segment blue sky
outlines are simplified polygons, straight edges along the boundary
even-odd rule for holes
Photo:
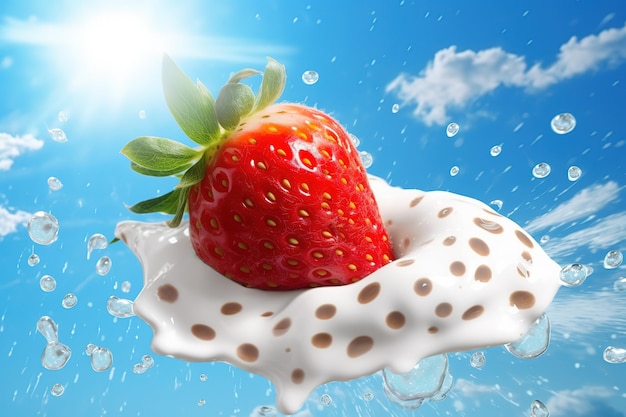
[[[553,327],[551,347],[546,354],[529,362],[516,359],[498,347],[486,350],[487,364],[481,371],[469,367],[469,353],[450,354],[451,371],[457,382],[443,402],[429,402],[413,414],[385,400],[379,375],[320,387],[298,415],[398,415],[527,416],[533,399],[544,401],[553,416],[625,416],[624,365],[603,362],[602,353],[607,345],[626,347],[626,293],[613,290],[613,282],[626,274],[623,266],[608,271],[601,263],[608,250],[626,251],[626,139],[622,131],[626,101],[626,6],[616,1],[429,1],[188,1],[63,1],[51,2],[31,0],[0,5],[0,290],[0,367],[6,374],[0,392],[0,408],[16,416],[60,416],[70,407],[83,415],[254,415],[255,406],[272,405],[274,392],[267,381],[223,364],[192,364],[155,355],[155,366],[143,375],[132,374],[132,366],[150,351],[151,329],[137,317],[114,320],[105,307],[110,295],[131,299],[141,290],[141,268],[134,256],[119,243],[86,260],[86,240],[95,232],[111,237],[118,221],[137,218],[123,206],[171,189],[173,181],[143,178],[131,171],[119,149],[138,135],[155,135],[184,140],[163,102],[160,80],[160,55],[167,51],[192,78],[200,78],[213,93],[241,67],[262,68],[268,55],[286,64],[288,80],[282,99],[314,105],[330,113],[362,140],[359,148],[373,154],[374,164],[367,170],[399,187],[458,192],[487,202],[502,200],[501,212],[527,229],[560,264],[583,263],[595,271],[581,287],[561,289],[549,313]],[[73,348],[72,358],[61,371],[46,371],[39,362],[45,339],[35,331],[36,321],[47,314],[59,324],[60,340]],[[29,238],[24,223],[38,210],[53,212],[61,224],[59,240],[51,246],[35,245]],[[109,347],[114,353],[114,372],[94,373],[83,350],[89,342]],[[572,112],[578,124],[569,134],[558,135],[549,128],[553,115]],[[103,278],[94,272],[95,259],[106,254],[114,261],[112,271]],[[49,294],[39,290],[39,278],[48,273],[57,279],[57,289]],[[539,162],[548,162],[553,170],[545,179],[534,178],[530,170]],[[63,128],[69,142],[57,143],[48,136],[48,128]],[[299,76],[306,70],[316,70],[321,78],[313,85],[305,85]],[[78,295],[78,306],[66,311],[60,301],[70,291]],[[582,169],[582,177],[574,182],[567,180],[567,169],[574,164]],[[51,192],[46,182],[51,175],[61,179],[64,188]],[[65,394],[57,399],[48,393],[54,383],[65,384]],[[459,123],[460,132],[450,139],[444,132],[449,122]],[[26,260],[34,250],[42,261],[30,268]],[[324,392],[334,399],[328,408],[318,402]],[[502,153],[494,158],[488,153],[493,145],[502,145]],[[120,291],[122,281],[132,282],[130,293]],[[370,389],[376,398],[366,403],[361,397]],[[459,166],[459,175],[450,176],[452,166]],[[68,121],[59,121],[59,111],[68,115]],[[163,220],[158,214],[141,220]]]

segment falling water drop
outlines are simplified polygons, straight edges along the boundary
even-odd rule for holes
[[[89,261],[92,251],[97,249],[99,250],[108,248],[108,242],[106,237],[102,234],[96,233],[91,236],[88,241],[87,248],[87,258]]]
[[[135,314],[133,310],[133,300],[122,299],[115,296],[111,296],[107,302],[107,309],[109,313],[115,317],[122,318],[126,318],[134,316]]]
[[[453,137],[459,132],[460,128],[458,124],[454,122],[450,123],[449,123],[446,129],[446,135],[451,138],[452,137]]]
[[[545,178],[546,177],[550,174],[551,170],[551,169],[550,165],[544,162],[538,164],[533,168],[532,172],[533,176],[539,179]]]
[[[319,74],[316,71],[310,70],[306,71],[302,74],[302,80],[305,84],[310,85],[312,85],[318,82],[319,78]]]
[[[52,396],[57,397],[63,395],[64,391],[64,387],[62,384],[56,383],[51,387],[50,392]]]
[[[616,250],[610,250],[605,256],[603,263],[605,269],[614,269],[618,267],[622,264],[623,259],[623,255],[620,251]]]
[[[78,300],[76,295],[72,293],[67,293],[62,300],[62,306],[66,309],[70,309],[77,305]]]
[[[201,374],[200,374],[199,378],[201,382],[206,382],[208,379],[207,375],[203,373]]]
[[[111,259],[107,256],[102,256],[97,262],[95,267],[96,271],[99,275],[103,276],[107,275],[111,268],[112,264],[112,263]]]
[[[373,163],[373,156],[368,152],[364,151],[360,151],[359,154],[362,163],[365,169],[366,168],[370,168]]]
[[[90,356],[90,362],[93,370],[97,372],[102,372],[108,370],[112,364],[113,358],[112,352],[109,349],[92,344],[88,344],[85,350],[86,354]]]
[[[199,399],[197,403],[198,406],[204,406],[206,404],[206,400],[204,399]]]
[[[41,211],[35,212],[28,222],[28,232],[29,236],[33,242],[43,245],[48,245],[53,243],[58,239],[59,224],[56,218],[52,214]]]
[[[551,121],[551,126],[553,131],[558,134],[565,134],[571,132],[575,128],[576,124],[576,119],[572,114],[568,113],[562,113],[562,114],[555,115]]]
[[[498,156],[501,153],[502,149],[501,145],[494,145],[490,150],[490,155],[494,157]]]
[[[67,142],[68,141],[67,137],[65,133],[62,129],[58,128],[51,128],[53,129],[48,129],[48,132],[51,138],[55,141],[61,143]]]
[[[568,180],[573,182],[578,180],[581,176],[582,175],[582,171],[579,167],[575,166],[571,166],[568,170],[567,177],[568,175]]]
[[[40,287],[42,291],[47,292],[51,292],[55,290],[56,288],[56,281],[52,276],[48,275],[44,275],[40,280]]]
[[[395,103],[397,104],[393,104],[391,110],[393,114],[398,113],[398,112],[400,108],[399,104]]]
[[[138,363],[133,366],[133,372],[136,374],[142,374],[144,373],[154,365],[154,361],[152,357],[149,355],[143,355],[142,358],[142,362]]]
[[[47,316],[42,316],[37,323],[37,330],[46,338],[47,343],[42,353],[41,362],[43,367],[50,370],[57,370],[62,368],[68,361],[71,355],[71,349],[58,341],[58,328],[53,319]]]
[[[36,266],[40,261],[40,259],[38,255],[34,253],[30,255],[27,261],[29,266]]]
[[[586,266],[578,263],[575,263],[564,266],[561,270],[560,273],[560,279],[563,285],[570,287],[581,285],[590,274]]]
[[[544,314],[538,318],[524,336],[515,342],[511,343],[505,345],[506,350],[513,355],[522,359],[529,359],[537,357],[544,353],[548,347],[550,339],[550,323],[546,314]]]
[[[542,402],[538,400],[534,400],[531,404],[530,410],[531,416],[532,417],[549,417],[550,414],[548,409]]]
[[[603,353],[603,358],[606,362],[614,364],[626,363],[626,349],[622,348],[618,348],[613,346],[608,346]]]
[[[59,179],[55,177],[49,177],[47,181],[48,187],[49,187],[51,191],[59,191],[63,186],[62,182]]]
[[[485,356],[483,352],[477,352],[473,353],[470,359],[470,365],[474,368],[478,369],[482,369],[484,366],[486,362],[486,360]]]
[[[457,166],[452,166],[449,173],[450,175],[450,176],[454,177],[454,176],[458,175],[459,171],[459,167]]]

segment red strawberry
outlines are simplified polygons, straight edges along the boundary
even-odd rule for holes
[[[175,214],[170,226],[178,226],[186,209],[189,213],[191,242],[198,257],[222,274],[248,287],[281,290],[330,285],[348,284],[359,280],[392,260],[392,251],[359,155],[345,130],[333,119],[319,110],[296,104],[273,104],[282,92],[285,82],[284,66],[269,58],[259,92],[255,97],[250,88],[238,82],[259,72],[247,69],[236,73],[222,89],[215,102],[202,83],[194,85],[166,55],[163,68],[165,97],[171,112],[185,133],[201,146],[194,149],[168,139],[141,136],[127,144],[121,152],[131,159],[131,167],[142,174],[161,176],[183,173],[176,189],[168,194],[137,204],[130,209],[138,213],[161,212]]]

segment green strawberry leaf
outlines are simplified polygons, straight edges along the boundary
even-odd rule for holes
[[[176,214],[182,189],[174,189],[173,191],[155,198],[149,199],[138,203],[128,208],[131,211],[138,214],[155,213],[159,212],[169,214]]]
[[[184,74],[168,55],[164,55],[162,72],[164,96],[169,109],[178,124],[188,137],[200,145],[206,145],[217,139],[220,134],[220,130],[215,112],[215,101],[205,86],[200,83],[196,85]]]
[[[188,199],[190,190],[187,186],[187,188],[178,188],[179,193],[178,196],[178,200],[175,215],[172,219],[168,220],[167,223],[170,227],[178,227],[182,220],[184,214],[187,209]]]
[[[184,173],[176,187],[177,188],[187,188],[191,186],[200,182],[203,178],[205,174],[206,161],[205,158],[201,158]]]
[[[286,74],[285,67],[273,58],[267,57],[268,62],[264,71],[261,85],[258,93],[253,111],[259,111],[274,103],[279,98],[283,91],[286,81]]]
[[[231,77],[228,81],[227,83],[237,83],[243,79],[251,77],[255,75],[260,75],[263,73],[259,71],[252,69],[246,69],[239,71],[232,76]]]
[[[130,167],[136,172],[144,175],[151,176],[160,177],[169,176],[173,175],[178,174],[188,169],[192,166],[191,162],[180,167],[173,168],[172,170],[163,170],[159,171],[146,168],[136,163],[131,161]]]
[[[180,172],[191,162],[197,159],[202,155],[202,151],[196,150],[178,142],[168,139],[150,136],[143,136],[134,139],[127,144],[122,148],[121,153],[128,157],[134,163],[151,171],[176,172]]]
[[[229,130],[235,129],[242,117],[250,113],[254,105],[255,98],[252,89],[247,85],[235,83],[227,83],[221,90],[216,100],[216,104],[215,109],[217,114],[217,118],[220,124],[224,129]]]

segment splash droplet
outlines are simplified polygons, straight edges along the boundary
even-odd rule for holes
[[[550,236],[548,235],[543,235],[542,237],[541,235],[540,242],[541,244],[545,244],[546,243],[550,240]]]
[[[262,406],[257,409],[257,413],[259,417],[277,417],[277,415],[276,411],[273,407],[267,406]]]
[[[52,396],[57,397],[63,395],[64,391],[64,387],[62,384],[56,383],[51,387],[50,392]]]
[[[206,404],[206,400],[204,399],[199,399],[197,403],[198,406],[204,406]]]
[[[582,174],[582,170],[579,167],[575,166],[570,166],[568,170],[567,176],[569,181],[576,181],[580,178]]]
[[[530,411],[531,417],[549,417],[550,414],[548,409],[545,404],[538,400],[534,400],[531,404]]]
[[[40,280],[40,287],[42,291],[47,292],[51,292],[55,290],[56,288],[56,281],[52,276],[48,275],[44,275]]]
[[[516,342],[507,344],[505,346],[506,350],[513,355],[522,359],[529,359],[537,357],[544,353],[548,347],[550,339],[550,323],[548,318],[544,313],[536,320],[526,334]]]
[[[320,403],[325,406],[330,406],[332,403],[332,397],[328,394],[323,394],[320,398]]]
[[[501,210],[503,205],[503,201],[498,199],[490,201],[490,205],[491,205],[495,206],[497,209],[497,211]]]
[[[391,110],[393,114],[398,113],[398,112],[400,108],[399,104],[395,103],[397,104],[393,104]]]
[[[305,84],[310,85],[312,85],[318,82],[319,78],[319,74],[316,71],[310,70],[306,71],[302,74],[302,80]]]
[[[32,267],[37,265],[40,261],[40,259],[38,255],[34,253],[30,255],[27,261],[29,266],[31,266]]]
[[[363,399],[368,402],[374,399],[374,394],[370,391],[368,391],[363,394]]]
[[[433,396],[440,390],[448,370],[448,362],[447,355],[443,354],[429,357],[421,360],[411,371],[401,374],[395,374],[387,369],[383,369],[383,385],[385,393],[390,400],[406,408],[413,409],[417,408],[422,404],[424,400]]]
[[[108,248],[108,242],[106,237],[102,234],[96,233],[91,236],[88,241],[87,250],[87,258],[89,261],[92,251],[97,249],[99,250]]]
[[[370,168],[373,163],[373,156],[368,152],[364,151],[360,151],[359,154],[362,163],[365,168]]]
[[[68,121],[69,119],[69,114],[65,111],[60,111],[58,114],[58,118],[59,122],[64,123]]]
[[[551,170],[551,169],[550,165],[544,162],[538,164],[533,168],[532,172],[533,176],[539,179],[545,178],[546,177],[550,174]]]
[[[62,182],[57,178],[55,177],[49,177],[47,181],[48,187],[53,191],[59,191],[63,186]]]
[[[121,285],[121,291],[125,293],[129,293],[131,289],[131,283],[128,281],[123,281]]]
[[[454,176],[458,175],[459,171],[459,167],[457,166],[453,166],[452,168],[451,166],[450,173],[449,171],[450,176],[454,177]]]
[[[558,134],[565,134],[571,132],[575,128],[576,124],[576,120],[572,114],[568,113],[562,113],[562,114],[555,115],[551,121],[551,126],[553,131]]]
[[[454,122],[450,123],[449,123],[446,129],[446,135],[451,138],[452,137],[453,137],[459,132],[460,128],[458,124]]]
[[[621,277],[614,282],[613,287],[615,291],[626,291],[626,277]]]
[[[613,346],[608,346],[603,353],[603,358],[606,362],[614,364],[626,363],[626,349],[622,348],[618,348]]]
[[[610,250],[605,256],[603,263],[605,269],[614,269],[618,267],[622,264],[623,259],[623,255],[620,251],[616,250]]]
[[[113,358],[112,352],[109,349],[92,344],[88,344],[85,351],[90,357],[90,362],[93,370],[97,372],[102,372],[108,370],[112,364]]]
[[[203,373],[204,374],[200,374],[199,378],[201,382],[206,382],[208,380],[208,376],[207,375]]]
[[[563,267],[560,272],[560,279],[563,285],[570,287],[581,285],[590,274],[586,266],[578,263],[573,263],[575,264],[570,264]]]
[[[358,147],[360,144],[360,139],[355,135],[351,133],[348,134],[348,135],[350,138],[355,147]]]
[[[28,223],[28,234],[33,242],[43,245],[48,245],[53,243],[58,239],[59,224],[56,218],[52,214],[41,211],[38,211],[31,217]]]
[[[58,328],[53,319],[47,316],[42,316],[37,323],[37,330],[46,338],[47,343],[42,353],[41,362],[43,367],[50,370],[57,370],[65,366],[71,355],[71,349],[58,341]]]
[[[126,318],[134,316],[135,314],[133,310],[133,300],[122,299],[111,295],[107,302],[107,309],[109,313],[115,317],[122,318]]]
[[[482,369],[484,366],[486,362],[486,360],[485,356],[483,352],[474,352],[470,358],[470,365],[474,368],[478,369]]]
[[[51,138],[55,141],[60,143],[64,143],[68,141],[66,134],[62,129],[58,128],[51,128],[53,129],[48,129],[48,132]]]
[[[77,304],[78,300],[76,295],[72,293],[67,293],[64,297],[62,301],[62,306],[67,309],[71,309],[72,308]]]
[[[490,155],[494,157],[498,156],[501,152],[502,151],[502,147],[499,145],[494,145],[490,150]]]
[[[97,262],[95,267],[96,271],[99,275],[104,276],[108,274],[111,268],[112,264],[112,263],[111,259],[107,256],[102,256]]]

